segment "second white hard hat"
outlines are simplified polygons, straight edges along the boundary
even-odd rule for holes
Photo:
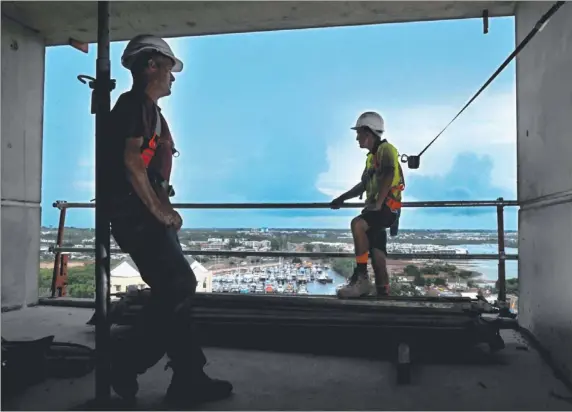
[[[356,130],[360,128],[367,127],[375,133],[380,136],[385,130],[384,125],[384,121],[381,115],[376,112],[369,111],[371,112],[365,112],[361,114],[357,120],[355,127],[350,128]]]
[[[147,34],[139,35],[130,40],[124,51],[121,59],[122,65],[129,70],[135,58],[139,53],[147,51],[156,51],[172,59],[174,63],[172,70],[172,72],[181,72],[183,68],[183,63],[174,54],[171,48],[165,40],[156,36]]]

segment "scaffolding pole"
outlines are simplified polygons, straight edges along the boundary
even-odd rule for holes
[[[109,288],[110,268],[110,223],[105,209],[106,199],[105,142],[105,128],[110,109],[110,95],[111,89],[110,64],[109,1],[98,1],[98,35],[96,71],[96,79],[94,91],[95,113],[96,120],[95,131],[95,187],[96,197],[99,201],[95,207],[95,234],[96,254],[95,264],[96,294],[96,346],[95,395],[97,403],[107,403],[110,398],[110,325],[108,319],[108,309],[110,305],[110,292]]]

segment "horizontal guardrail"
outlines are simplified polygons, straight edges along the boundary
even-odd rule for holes
[[[388,253],[388,259],[399,260],[447,260],[456,261],[479,260],[498,260],[499,301],[506,301],[505,268],[505,261],[518,261],[518,254],[505,254],[504,237],[504,207],[519,207],[519,202],[515,200],[506,200],[499,198],[495,200],[451,201],[426,201],[402,202],[402,208],[439,208],[496,207],[497,218],[498,253],[492,254],[419,253]],[[91,202],[70,202],[59,200],[53,203],[54,208],[60,209],[60,219],[57,244],[49,249],[55,255],[52,288],[52,296],[65,296],[65,291],[67,280],[67,272],[64,260],[71,253],[95,254],[95,248],[62,247],[65,226],[66,210],[73,208],[95,208],[96,204],[95,199]],[[245,251],[214,250],[184,250],[183,254],[196,256],[261,257],[350,258],[356,257],[354,253],[338,252]],[[331,203],[321,202],[308,202],[304,203],[173,203],[173,207],[179,209],[222,209],[226,210],[251,209],[331,209]],[[356,208],[363,208],[366,204],[362,202],[347,202],[340,206],[345,209]],[[126,254],[120,249],[114,248],[109,251],[113,254]]]
[[[190,209],[325,209],[330,208],[331,204],[323,202],[311,202],[307,203],[173,203],[173,208]],[[519,206],[518,201],[514,200],[509,201],[498,199],[490,201],[427,201],[403,202],[401,207],[421,207],[425,208],[436,207],[483,207],[506,206]],[[58,209],[81,208],[95,208],[95,202],[75,202],[57,201],[53,203],[53,207]],[[365,203],[348,202],[341,205],[341,208],[357,208],[364,207]]]
[[[268,257],[296,257],[319,258],[351,258],[355,257],[355,253],[343,252],[299,252],[277,251],[238,251],[216,250],[183,250],[184,255],[203,256],[220,256],[243,257],[247,256]],[[388,259],[401,260],[415,259],[432,260],[518,260],[518,254],[442,254],[420,253],[396,253],[387,255]],[[55,247],[51,247],[49,250],[54,253],[82,253],[91,254],[95,253],[95,248]],[[110,253],[115,254],[126,254],[121,249],[113,248]]]

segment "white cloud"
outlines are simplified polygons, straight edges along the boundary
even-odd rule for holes
[[[483,93],[443,134],[422,157],[420,169],[414,171],[404,168],[406,177],[414,174],[431,175],[442,175],[449,171],[456,155],[467,151],[491,156],[494,164],[495,185],[516,192],[516,108],[515,87],[508,91]],[[397,110],[388,109],[381,112],[385,119],[387,131],[385,136],[404,154],[418,154],[446,125],[455,116],[465,102],[459,106],[455,105],[414,106]],[[370,104],[350,113],[345,113],[344,119],[348,119],[348,130],[339,138],[333,141],[327,148],[328,170],[318,175],[316,186],[319,191],[331,197],[336,196],[351,188],[359,181],[365,160],[365,151],[359,148],[349,127],[360,112],[372,109]],[[411,202],[412,198],[408,194],[406,199]]]

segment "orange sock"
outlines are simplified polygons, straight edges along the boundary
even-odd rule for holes
[[[368,264],[369,252],[367,252],[359,256],[358,254],[356,257],[356,263],[359,264]]]

